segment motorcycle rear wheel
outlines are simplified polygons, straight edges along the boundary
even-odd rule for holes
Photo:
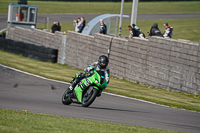
[[[91,105],[96,98],[97,94],[98,94],[98,90],[94,88],[93,88],[90,94],[89,95],[86,91],[83,95],[82,102],[82,106],[85,107],[87,107]]]
[[[62,97],[62,103],[65,105],[69,105],[73,102],[72,101],[69,95],[66,95],[68,90],[68,88],[64,93]]]

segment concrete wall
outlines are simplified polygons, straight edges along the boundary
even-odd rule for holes
[[[107,51],[109,46],[109,40],[112,38],[108,36],[97,36],[99,35],[92,36],[84,35],[82,34],[69,31],[67,34],[66,51],[66,57],[65,64],[67,64],[70,66],[77,67],[75,68],[83,69],[93,62],[97,61],[100,54],[105,54],[107,55]]]
[[[58,56],[57,58],[58,53],[58,49],[54,49],[47,47],[43,46],[39,46],[34,44],[23,42],[7,39],[1,38],[0,36],[0,49],[8,52],[20,55],[33,59],[39,60],[44,62],[48,62],[57,63],[57,62]]]
[[[186,92],[192,94],[196,93],[200,94],[200,52],[199,43],[195,43],[180,41],[172,39],[166,39],[158,37],[152,37],[148,39],[133,38],[129,39],[122,39],[104,35],[96,34],[93,36],[84,35],[79,33],[68,31],[67,36],[65,51],[65,61],[64,63],[77,68],[82,69],[92,62],[97,61],[98,57],[103,54],[107,55],[109,47],[111,46],[111,49],[109,57],[110,60],[109,67],[111,71],[111,75],[118,78],[124,78],[128,80],[138,82],[152,86]],[[30,30],[19,28],[9,28],[7,38],[19,41],[30,42],[37,45],[44,45],[53,48],[59,49],[59,54],[63,50],[62,43],[62,39],[63,33],[59,32],[55,34],[50,33],[35,29],[36,30]],[[58,57],[58,62],[60,62],[60,54]]]
[[[37,29],[31,30],[29,29],[25,29],[20,27],[17,27],[13,28],[7,28],[7,33],[6,38],[9,39],[13,40],[18,41],[24,42],[37,45],[40,46],[51,47],[49,48],[57,49],[61,49],[62,37],[63,33],[61,32],[56,32],[56,34],[55,34],[48,32]],[[60,61],[60,57],[61,55],[60,50],[58,52],[58,62]]]

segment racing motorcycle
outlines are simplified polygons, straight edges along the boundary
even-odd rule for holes
[[[65,105],[70,105],[71,103],[75,103],[82,104],[83,107],[87,107],[91,105],[96,98],[97,97],[101,94],[101,93],[107,86],[107,82],[105,79],[105,73],[104,71],[100,71],[92,70],[88,72],[83,73],[85,74],[85,78],[80,81],[74,88],[71,92],[69,87],[64,93],[62,97],[62,103]],[[76,73],[76,78],[78,78],[79,74],[80,73]]]

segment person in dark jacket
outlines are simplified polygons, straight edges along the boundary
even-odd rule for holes
[[[107,27],[105,23],[104,24],[103,19],[100,19],[99,23],[100,21],[100,31],[97,33],[103,34],[107,34]]]
[[[61,27],[59,22],[54,22],[54,23],[51,28],[53,34],[54,33],[56,32],[54,31],[61,31]]]
[[[58,28],[57,26],[57,31],[61,31],[61,25],[59,21],[57,23]]]
[[[163,35],[160,31],[158,27],[158,24],[156,23],[154,23],[151,28],[150,31],[149,35],[152,36],[158,36],[163,37]]]
[[[85,21],[84,17],[81,17],[81,21],[82,21],[80,32],[82,33],[83,30],[85,26],[86,21]]]
[[[54,32],[55,34],[56,29],[57,31],[57,25],[55,21],[51,28],[53,34]]]
[[[135,28],[135,24],[133,24],[131,25],[132,29],[133,37],[139,37],[140,32],[138,32],[140,31]]]

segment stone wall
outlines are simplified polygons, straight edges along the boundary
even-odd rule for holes
[[[84,35],[82,34],[69,31],[67,33],[66,52],[66,57],[65,64],[67,64],[70,66],[77,67],[75,68],[83,69],[93,62],[97,61],[100,54],[106,54],[107,56],[107,52],[109,45],[109,41],[111,37],[107,36],[106,37],[104,36],[98,35],[92,36]]]
[[[151,37],[148,39],[132,38],[128,39],[124,39],[98,34],[93,35],[95,36],[90,36],[70,31],[68,31],[66,35],[67,35],[65,51],[65,59],[64,63],[77,68],[82,69],[92,62],[97,61],[98,57],[103,54],[108,55],[108,50],[110,47],[110,51],[109,60],[110,60],[109,67],[111,71],[111,75],[118,78],[124,78],[128,80],[138,82],[152,86],[186,92],[192,94],[196,93],[200,94],[200,52],[199,43],[192,43],[188,41],[186,42],[172,39],[168,39],[157,37]],[[59,53],[64,50],[62,46],[62,40],[63,32],[57,32],[54,34],[39,30],[30,30],[19,28],[9,28],[7,38],[19,41],[29,42],[38,45],[47,46],[53,48],[57,48],[59,51]],[[58,55],[58,62],[60,62],[60,55]]]

